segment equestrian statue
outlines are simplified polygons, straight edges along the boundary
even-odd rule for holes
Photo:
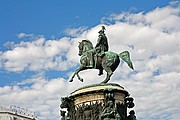
[[[99,34],[96,46],[94,48],[92,42],[89,40],[82,40],[79,44],[78,49],[79,47],[79,51],[78,55],[81,56],[80,61],[80,66],[74,73],[69,82],[72,82],[76,74],[78,78],[78,79],[83,82],[83,80],[79,75],[78,73],[81,71],[88,69],[99,69],[99,74],[97,75],[102,75],[104,69],[107,73],[107,75],[104,81],[100,82],[103,83],[107,83],[110,79],[111,76],[118,66],[120,62],[120,58],[127,63],[127,64],[130,68],[134,70],[132,62],[130,58],[130,54],[128,51],[124,51],[119,54],[115,53],[111,51],[107,51],[109,50],[108,41],[106,36],[104,32],[106,30],[104,26],[102,26],[102,29],[98,32]]]

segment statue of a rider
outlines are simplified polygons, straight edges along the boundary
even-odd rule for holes
[[[94,52],[91,52],[91,51],[87,54],[89,59],[89,66],[87,67],[91,67],[91,68],[96,66],[98,57],[102,57],[101,58],[105,55],[106,50],[107,52],[109,48],[108,43],[108,41],[106,36],[104,32],[106,31],[104,30],[106,30],[104,26],[102,26],[102,29],[98,32],[99,34],[96,46],[95,45],[95,49]],[[100,70],[98,75],[102,75],[103,74],[103,70]],[[94,62],[94,57],[93,57],[95,54],[95,60]]]
[[[82,40],[82,42],[79,42],[79,51],[78,55],[81,56],[80,61],[80,67],[77,69],[76,70],[73,75],[70,79],[69,81],[72,82],[74,77],[77,75],[78,79],[83,82],[83,80],[79,75],[78,73],[83,70],[90,69],[99,69],[99,74],[97,75],[101,75],[103,74],[103,70],[105,70],[107,73],[106,77],[104,81],[101,82],[103,83],[107,83],[110,79],[111,76],[118,66],[120,62],[120,58],[127,63],[130,68],[133,69],[133,64],[130,58],[130,54],[128,51],[124,51],[118,54],[111,51],[109,51],[108,41],[106,36],[105,34],[105,30],[106,30],[104,26],[102,26],[102,29],[98,32],[99,34],[97,41],[97,43],[94,48],[93,45],[91,41],[89,40]]]

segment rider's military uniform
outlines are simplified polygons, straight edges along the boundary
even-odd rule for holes
[[[106,36],[104,32],[105,28],[106,27],[102,26],[102,29],[98,32],[99,34],[96,46],[95,47],[95,51],[92,53],[95,54],[95,67],[96,65],[98,56],[99,57],[103,57],[104,56],[106,51],[108,51],[109,47],[108,45],[108,41]],[[89,61],[90,63],[88,67],[94,67],[94,62],[93,55],[92,54],[88,54],[91,55],[89,57]],[[104,71],[100,70],[99,75],[100,75],[104,74],[102,72]]]
[[[95,45],[96,53],[97,55],[101,57],[103,57],[104,56],[106,51],[108,51],[109,47],[108,44],[107,37],[106,37],[104,32],[105,28],[106,27],[102,26],[102,30],[99,31],[99,35],[96,46]]]

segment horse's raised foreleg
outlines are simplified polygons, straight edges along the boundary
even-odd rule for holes
[[[68,81],[71,82],[72,82],[76,74],[78,78],[82,83],[83,81],[83,80],[79,75],[78,73],[82,70],[83,70],[84,67],[82,66],[80,66],[74,73],[70,80]]]
[[[100,83],[106,83],[110,80],[110,76],[111,77],[113,73],[110,67],[104,67],[104,69],[107,73],[106,79]]]
[[[76,74],[76,72],[74,72],[73,75],[69,81],[70,82],[72,82]]]

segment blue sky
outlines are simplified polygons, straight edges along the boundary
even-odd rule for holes
[[[76,89],[82,86],[94,83],[99,83],[106,75],[99,77],[96,70],[91,70],[83,71],[80,75],[85,79],[84,83],[79,82],[76,77],[73,83],[69,83],[68,80],[79,65],[78,48],[78,42],[84,39],[90,39],[95,46],[101,25],[105,25],[110,46],[110,50],[118,53],[124,50],[130,51],[136,70],[132,71],[122,62],[117,69],[113,76],[111,81],[119,84],[125,87],[135,99],[136,106],[135,109],[139,120],[179,120],[180,104],[179,100],[180,90],[180,29],[180,5],[179,1],[163,0],[116,0],[112,1],[98,0],[80,0],[76,1],[70,0],[55,0],[51,1],[45,0],[0,0],[0,90],[0,105],[7,107],[11,105],[18,105],[32,110],[38,113],[38,117],[45,120],[51,120],[53,115],[53,120],[59,119],[59,100],[61,96],[65,96]],[[162,103],[159,106],[159,100]],[[169,97],[166,96],[168,92]]]
[[[87,1],[81,0],[77,1],[69,0],[65,1],[53,0],[53,2],[46,0],[33,0],[29,1],[17,0],[16,1],[10,0],[1,0],[0,9],[1,20],[0,23],[0,32],[1,44],[5,43],[7,41],[13,41],[17,42],[21,41],[16,38],[16,34],[23,32],[38,35],[44,35],[49,38],[53,36],[59,37],[63,35],[63,31],[68,27],[73,27],[86,26],[91,27],[96,25],[100,23],[100,19],[105,16],[107,16],[112,13],[117,13],[125,11],[137,12],[142,11],[146,12],[155,8],[167,5],[169,2],[169,0],[149,0],[145,2],[142,0],[130,0],[122,1],[116,0],[112,2],[100,0],[98,2],[95,0]],[[3,49],[1,45],[1,50]]]

